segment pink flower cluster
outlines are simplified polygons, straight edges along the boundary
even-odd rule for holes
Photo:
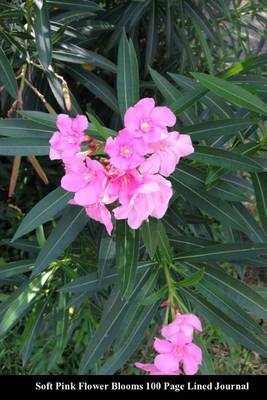
[[[158,354],[155,358],[153,363],[148,363],[146,364],[138,362],[134,365],[138,368],[150,373],[150,375],[180,375],[180,365],[182,365],[184,374],[187,375],[192,375],[196,374],[202,361],[202,351],[197,345],[193,343],[193,333],[194,329],[201,332],[202,328],[200,320],[192,313],[182,314],[177,313],[175,320],[161,329],[161,333],[164,338],[165,339],[155,338],[154,343],[154,348]]]
[[[172,194],[172,189],[170,181],[166,179],[174,170],[181,157],[188,155],[194,151],[190,136],[168,131],[168,127],[174,126],[176,122],[176,117],[168,107],[156,107],[153,98],[143,98],[135,105],[127,110],[124,117],[124,129],[120,130],[115,138],[109,137],[105,143],[104,152],[109,156],[109,160],[100,161],[91,159],[86,151],[81,153],[81,144],[89,139],[84,132],[88,127],[88,122],[85,116],[78,116],[72,120],[68,115],[60,114],[57,119],[57,130],[50,140],[50,159],[63,159],[66,173],[61,182],[62,187],[66,190],[75,193],[71,203],[85,207],[87,214],[92,218],[104,224],[109,234],[111,234],[112,226],[111,214],[106,205],[117,203],[113,211],[116,219],[127,219],[130,227],[136,230],[150,216],[158,219],[162,218],[166,211]]]

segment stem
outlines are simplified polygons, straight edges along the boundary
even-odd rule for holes
[[[43,94],[33,85],[25,78],[25,81],[27,84],[37,96],[42,102],[45,107],[50,114],[56,114],[56,112],[53,108],[46,100]]]
[[[42,224],[40,225],[36,228],[36,233],[37,241],[40,247],[43,247],[46,241],[45,235],[44,232],[43,226]]]

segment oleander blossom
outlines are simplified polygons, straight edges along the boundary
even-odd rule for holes
[[[144,98],[127,110],[124,117],[124,126],[115,137],[108,137],[105,143],[100,144],[104,150],[103,157],[93,154],[98,147],[99,143],[84,133],[89,125],[85,116],[81,115],[72,118],[64,114],[59,114],[56,123],[58,129],[53,135],[50,141],[50,160],[62,160],[65,168],[65,174],[61,180],[62,188],[74,194],[70,204],[84,207],[89,217],[105,225],[109,235],[112,231],[112,215],[117,219],[127,219],[128,225],[133,229],[138,229],[150,216],[159,219],[163,217],[167,210],[172,193],[171,182],[166,179],[174,170],[182,157],[189,155],[194,151],[190,137],[175,131],[169,132],[168,128],[175,125],[176,119],[172,111],[167,107],[157,107],[153,98]],[[81,148],[82,143],[85,149]]]
[[[195,330],[201,333],[202,329],[200,320],[195,315],[190,313],[184,314],[177,313],[175,320],[169,324],[162,327],[161,332],[164,339],[158,338],[156,337],[154,341],[153,346],[158,355],[155,356],[153,363],[135,363],[136,367],[150,373],[150,375],[178,375],[182,372],[186,375],[192,375],[196,374],[202,361],[202,352],[199,346],[193,343],[193,331]]]
[[[86,117],[82,115],[78,115],[73,119],[68,116],[64,114],[59,114],[57,118],[56,124],[58,129],[53,135],[49,142],[50,144],[50,151],[49,155],[51,160],[68,158],[73,156],[80,151],[80,147],[82,142],[86,141],[87,138],[84,132],[88,127],[88,122]]]

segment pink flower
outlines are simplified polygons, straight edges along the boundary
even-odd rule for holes
[[[194,152],[191,139],[189,135],[180,134],[174,131],[169,133],[167,137],[156,143],[151,143],[150,148],[152,155],[141,165],[140,170],[143,174],[150,174],[159,173],[167,177],[173,172],[181,157],[186,156]]]
[[[87,206],[97,203],[101,200],[107,182],[107,178],[105,170],[103,166],[98,161],[92,160],[88,157],[85,157],[84,160],[80,158],[76,158],[73,166],[75,167],[74,170],[71,170],[71,165],[68,165],[67,171],[66,175],[62,177],[61,182],[61,186],[66,190],[75,193],[74,200],[78,205]]]
[[[123,204],[128,203],[130,199],[136,191],[138,187],[142,184],[142,176],[138,173],[136,169],[130,170],[123,172],[121,172],[115,168],[111,168],[108,173],[108,183],[106,191],[109,198],[113,199],[113,201],[119,199],[120,203]]]
[[[170,109],[166,107],[155,107],[155,102],[153,98],[143,98],[134,106],[129,108],[126,112],[124,117],[124,121],[125,127],[130,133],[136,137],[141,137],[147,142],[156,142],[166,136],[168,132],[166,127],[171,127],[175,125],[176,121],[176,117]]]
[[[157,368],[161,371],[167,374],[175,372],[179,369],[179,365],[182,364],[185,375],[191,375],[196,374],[201,363],[202,359],[202,354],[201,350],[198,346],[193,343],[180,344],[179,341],[177,344],[171,343],[165,340],[157,339],[156,337],[155,341],[154,346],[157,352],[161,353],[155,357],[154,363]]]
[[[202,352],[200,348],[192,342],[193,338],[193,328],[201,332],[202,329],[200,320],[193,314],[189,313],[185,314],[180,314],[178,313],[174,321],[162,328],[161,332],[165,339],[155,338],[153,346],[157,353],[153,363],[146,364],[140,363],[136,363],[135,366],[148,372],[152,375],[179,375],[180,371],[180,366],[182,366],[185,375],[191,375],[196,374],[202,361]]]
[[[114,209],[115,219],[128,219],[129,226],[133,229],[139,228],[144,221],[150,216],[157,218],[162,218],[166,211],[168,206],[168,203],[172,195],[171,183],[159,175],[147,175],[143,177],[143,183],[137,188],[132,196],[127,203],[120,206]]]
[[[136,367],[150,373],[150,375],[179,375],[180,373],[181,372],[177,369],[176,371],[167,373],[167,374],[163,372],[163,371],[156,367],[156,365],[151,363],[140,363],[138,362],[134,364]]]
[[[103,203],[100,202],[98,203],[86,206],[85,208],[88,215],[88,216],[97,221],[105,225],[107,231],[110,236],[113,228],[110,211],[107,209]]]
[[[161,333],[163,337],[174,343],[180,342],[183,340],[187,343],[191,342],[193,337],[193,333],[194,329],[200,332],[202,331],[201,321],[195,315],[191,313],[181,314],[178,313],[174,321],[167,325],[162,327]]]
[[[118,136],[114,138],[109,137],[106,142],[105,148],[105,152],[110,156],[110,161],[112,165],[121,171],[125,171],[129,169],[132,169],[138,166],[145,160],[144,156],[147,151],[147,147],[145,143],[142,138],[136,138],[131,135],[125,128],[119,132]]]
[[[72,119],[68,115],[62,114],[58,114],[56,125],[59,130],[55,132],[49,142],[50,144],[50,153],[49,155],[51,160],[58,159],[63,159],[67,157],[71,157],[80,150],[80,146],[82,142],[86,140],[86,135],[85,137],[84,131],[88,126],[88,122],[85,116],[79,115]]]

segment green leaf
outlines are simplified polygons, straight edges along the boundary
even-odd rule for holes
[[[144,242],[147,252],[152,260],[154,256],[157,248],[158,242],[158,220],[151,218],[143,224],[141,228],[142,238]]]
[[[0,155],[9,155],[13,156],[18,155],[24,156],[35,155],[49,155],[49,146],[48,139],[40,138],[0,138]]]
[[[132,332],[136,325],[136,322],[144,309],[143,303],[157,287],[158,285],[159,277],[160,273],[159,269],[151,268],[148,274],[149,275],[145,282],[145,283],[139,291],[134,301],[131,305],[128,311],[128,315],[123,319],[123,325],[124,329],[119,332],[117,336],[113,348],[115,354],[123,346],[125,342],[127,342],[129,336]]]
[[[16,261],[5,264],[4,265],[0,267],[0,279],[5,279],[14,276],[19,275],[23,273],[31,271],[33,269],[35,260],[22,260],[20,261]]]
[[[139,90],[139,74],[137,57],[135,51],[132,41],[127,39],[125,31],[123,31],[120,41],[118,53],[118,60],[117,83],[117,89],[120,111],[123,118],[125,112],[129,107],[134,105],[138,101],[140,97]]]
[[[204,272],[204,278],[219,287],[225,294],[229,296],[241,306],[242,306],[255,315],[259,316],[260,318],[267,319],[267,301],[262,297],[255,292],[252,288],[226,273],[222,268],[215,266],[206,264]],[[187,263],[185,265],[193,271],[198,270],[203,267],[197,264]]]
[[[100,124],[95,116],[90,113],[88,113],[89,118],[92,123],[93,123],[94,127],[99,135],[106,140],[111,134],[109,130],[108,130]]]
[[[88,295],[93,294],[104,287],[109,285],[115,281],[118,277],[118,272],[113,270],[105,274],[105,275],[101,282],[97,273],[91,273],[87,275],[78,278],[74,281],[60,288],[60,290],[74,292],[74,293],[87,292]],[[147,269],[155,265],[155,262],[151,261],[146,261],[138,264],[137,271],[137,275]]]
[[[164,77],[156,71],[149,67],[149,71],[152,78],[155,83],[156,86],[169,105],[170,105],[176,102],[181,96],[181,92]],[[180,115],[180,119],[186,124],[192,124],[196,121],[194,121],[194,117],[190,111],[190,110],[184,112]]]
[[[21,350],[21,354],[23,363],[24,366],[27,363],[32,353],[34,346],[36,340],[41,328],[43,320],[43,316],[49,301],[49,297],[39,302],[34,310],[31,314],[25,325],[23,336],[23,342]]]
[[[149,295],[142,300],[141,303],[143,305],[151,305],[159,301],[162,301],[165,297],[165,296],[168,292],[168,288],[166,287],[161,287],[161,288],[154,292]]]
[[[240,217],[240,215],[232,208],[230,204],[225,201],[212,196],[204,191],[203,190],[192,187],[187,183],[181,180],[174,172],[172,176],[172,180],[174,188],[176,189],[177,193],[182,194],[183,196],[202,210],[206,212],[210,215],[215,217],[222,221],[226,222],[225,221],[235,228],[242,231],[246,230],[244,223]]]
[[[54,131],[56,130],[56,121],[57,115],[53,114],[54,115],[43,112],[37,111],[18,111],[19,114],[26,118],[26,119],[37,123],[38,124],[43,125],[47,128],[42,128],[45,129],[49,128],[49,130]]]
[[[202,351],[202,363],[200,367],[200,374],[203,375],[215,375],[215,371],[212,358],[208,352],[207,347],[205,342],[200,336],[196,336],[194,340],[195,340],[196,344],[198,344]]]
[[[0,121],[0,136],[4,136],[14,138],[23,138],[21,139],[30,138],[39,138],[49,140],[53,132],[53,128],[49,129],[43,125],[34,122],[21,119],[5,119]]]
[[[231,118],[233,114],[231,110],[224,100],[222,100],[212,93],[207,92],[200,101],[207,106],[209,110],[222,118]],[[173,80],[186,91],[194,90],[200,87],[200,84],[189,78],[178,74],[168,73]]]
[[[199,41],[201,46],[207,63],[208,69],[210,74],[212,74],[214,73],[214,69],[213,65],[212,56],[209,46],[209,45],[200,27],[197,22],[192,19],[192,22],[195,30],[196,36]]]
[[[120,369],[127,361],[136,350],[141,341],[143,337],[145,332],[156,313],[158,309],[158,304],[154,304],[147,307],[139,314],[134,326],[127,339],[117,352],[105,362],[99,371],[99,375],[112,375]]]
[[[35,229],[40,225],[52,219],[60,211],[66,206],[68,202],[73,196],[73,194],[64,190],[60,187],[51,192],[35,205],[31,210],[24,218],[16,232],[12,240],[12,242],[29,232]]]
[[[191,252],[181,253],[175,257],[175,260],[184,261],[194,261],[199,262],[222,261],[237,261],[246,259],[252,257],[257,257],[261,255],[265,255],[267,252],[267,243],[253,243],[245,242],[243,243],[238,243],[216,244],[211,246],[207,246],[203,248],[193,249],[189,251]]]
[[[170,246],[170,242],[168,237],[164,226],[162,222],[162,221],[159,220],[158,223],[158,252],[159,250],[161,260],[166,260],[164,261],[171,265],[172,261],[172,251]]]
[[[72,243],[88,222],[88,218],[85,212],[84,208],[79,207],[75,206],[70,206],[63,215],[61,219],[48,238],[45,244],[42,248],[36,260],[35,267],[31,276],[35,276],[44,270],[47,266],[51,262],[57,259],[68,246]]]
[[[267,105],[259,98],[248,91],[235,84],[219,78],[202,73],[192,73],[193,76],[200,81],[201,84],[217,95],[223,98],[232,103],[245,108],[249,110],[260,114],[267,115]]]
[[[121,292],[122,298],[128,298],[132,292],[135,284],[135,279],[136,275],[138,258],[139,254],[139,230],[134,230],[129,227],[126,220],[117,221],[116,230],[116,263],[119,276],[119,285]]]
[[[51,65],[52,57],[52,45],[50,27],[50,22],[48,9],[46,4],[46,0],[34,0],[35,6],[34,26],[36,46],[41,64],[47,69]]]
[[[198,124],[196,124],[189,126],[180,127],[179,130],[181,133],[185,133],[190,134],[192,140],[203,140],[214,139],[220,137],[224,135],[230,138],[235,135],[241,130],[245,129],[254,124],[253,120],[245,119],[226,119],[224,120],[218,120],[205,122]]]
[[[265,343],[252,333],[243,325],[238,324],[232,319],[222,312],[212,304],[210,303],[201,296],[195,293],[191,292],[187,289],[181,289],[185,294],[185,295],[192,303],[203,316],[203,317],[219,326],[225,333],[234,339],[234,340],[248,348],[261,354],[265,357],[267,357],[267,347]]]
[[[195,4],[190,1],[186,0],[188,1],[185,4],[185,8],[186,12],[192,20],[199,24],[199,25],[206,33],[211,40],[216,41],[214,31],[210,23],[205,15],[201,10],[201,8],[196,6]]]
[[[112,292],[109,299],[107,301],[108,306],[105,313],[105,319],[103,316],[100,324],[84,353],[80,364],[79,373],[82,374],[87,373],[90,368],[99,360],[101,356],[112,343],[117,335],[125,316],[126,316],[132,301],[134,300],[139,291],[142,287],[149,271],[147,271],[139,281],[135,287],[134,290],[127,301],[122,300],[120,290],[115,288]]]
[[[104,232],[100,242],[100,244],[98,256],[98,275],[99,279],[98,284],[101,284],[104,279],[105,278],[106,274],[110,272],[111,268],[115,267],[116,263],[116,243],[113,237],[108,235]]]
[[[18,94],[18,87],[16,77],[14,73],[13,69],[11,65],[2,48],[0,46],[0,81],[12,98],[16,99]]]
[[[267,233],[267,173],[259,173],[257,174],[252,174],[252,181],[254,186],[256,201],[257,209],[260,219],[260,221],[266,233]]]
[[[204,275],[204,269],[200,269],[200,270],[191,275],[191,276],[184,279],[180,280],[176,283],[177,288],[184,287],[196,286],[202,279]]]
[[[201,162],[207,164],[229,169],[230,170],[250,171],[253,172],[262,171],[265,169],[259,164],[258,164],[257,160],[247,156],[222,149],[215,148],[211,147],[198,145],[199,146],[195,146],[195,152],[189,156],[190,159]]]
[[[68,71],[72,77],[76,78],[79,83],[85,87],[92,93],[102,101],[110,108],[117,113],[119,111],[118,107],[118,103],[115,95],[113,90],[110,85],[109,85],[103,80],[95,74],[84,70],[80,67],[73,65],[64,66],[67,72]]]
[[[204,96],[206,92],[207,91],[202,88],[198,88],[187,93],[179,96],[179,97],[175,102],[170,105],[171,110],[177,115],[187,110],[194,104]]]
[[[0,313],[1,317],[0,324],[0,336],[3,336],[23,315],[32,304],[33,301],[36,297],[41,291],[43,287],[54,271],[51,270],[44,273],[32,280],[24,284],[8,298],[8,300],[0,305]]]
[[[145,62],[145,73],[146,75],[148,71],[148,67],[152,65],[156,54],[158,42],[158,8],[156,2],[156,0],[152,0],[151,10],[149,18],[149,23],[147,33],[146,47]]]
[[[116,65],[105,57],[95,52],[85,49],[73,44],[67,43],[69,44],[64,44],[59,48],[52,51],[53,59],[61,61],[66,62],[77,64],[91,64],[103,69],[111,72],[116,73],[117,70]]]
[[[206,180],[206,171],[200,168],[196,168],[190,165],[184,164],[180,164],[178,168],[176,168],[175,173],[176,178],[195,188],[200,189],[206,191],[213,197],[217,197],[220,199],[234,201],[250,201],[251,197],[251,194],[246,192],[243,188],[239,188],[236,182],[230,182],[224,177],[216,182],[211,188],[207,188],[205,180]]]
[[[219,289],[218,287],[206,279],[205,279],[198,284],[197,288],[211,303],[217,307],[223,312],[238,323],[245,326],[250,330],[258,334],[263,334],[263,331],[259,324],[245,312],[243,308],[236,302],[226,295],[224,290]]]
[[[56,318],[56,338],[53,350],[49,362],[48,369],[52,369],[62,360],[61,358],[66,344],[68,319],[67,297],[66,293],[60,292],[58,296],[58,301],[56,307],[55,320]]]

